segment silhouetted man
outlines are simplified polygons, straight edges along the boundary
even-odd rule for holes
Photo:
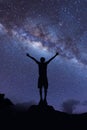
[[[50,62],[51,61],[59,54],[57,52],[52,58],[45,62],[45,58],[43,57],[40,58],[40,62],[35,59],[35,58],[31,56],[27,53],[26,55],[32,59],[37,63],[39,68],[39,72],[38,85],[39,90],[40,94],[40,101],[42,101],[42,89],[44,86],[44,101],[46,102],[47,93],[48,85],[47,72],[47,66]]]

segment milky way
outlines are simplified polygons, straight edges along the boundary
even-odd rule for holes
[[[22,85],[21,81],[21,77],[26,82],[25,77],[30,76],[26,71],[28,71],[28,68],[24,70],[24,65],[28,67],[28,63],[32,64],[31,61],[27,61],[27,59],[22,55],[29,51],[33,54],[38,58],[39,55],[45,54],[47,57],[51,55],[55,54],[55,52],[59,52],[60,56],[59,57],[59,62],[58,59],[54,62],[59,65],[58,66],[58,68],[60,64],[66,65],[62,67],[60,67],[60,71],[59,74],[55,73],[55,74],[58,78],[60,75],[60,82],[57,82],[57,78],[55,84],[51,82],[52,86],[59,84],[62,88],[58,90],[60,93],[64,93],[65,87],[64,89],[64,84],[60,83],[63,81],[66,85],[67,87],[67,84],[72,84],[70,88],[66,92],[69,93],[68,91],[73,91],[72,87],[74,83],[74,86],[79,85],[80,79],[84,75],[87,79],[86,75],[87,65],[87,0],[36,0],[23,0],[0,0],[0,54],[3,55],[1,59],[5,58],[1,64],[1,69],[3,70],[7,67],[8,70],[6,70],[3,72],[1,71],[2,76],[1,76],[0,80],[5,79],[6,79],[8,83],[7,87],[8,86],[11,85],[16,86],[21,85]],[[19,81],[14,78],[12,80],[11,76],[12,77],[16,76],[17,70],[19,70],[18,74],[22,71],[18,69],[20,68],[17,66],[20,65],[24,72],[18,77]],[[71,78],[68,77],[69,73],[68,74],[66,70],[65,72],[66,66],[70,71],[72,74]],[[54,65],[50,67],[49,71],[51,74],[51,69],[52,67],[52,71],[59,71],[54,69]],[[3,49],[4,51],[8,57],[8,62],[7,60],[5,56],[4,58]],[[8,82],[11,78],[11,80],[16,81],[15,85],[10,81]],[[1,81],[1,86],[5,86],[5,81],[3,81],[2,83]],[[9,63],[9,58],[13,58],[12,59],[13,62]],[[83,78],[84,83],[85,85],[83,86],[86,86],[86,79]],[[29,79],[30,82],[33,77],[34,79],[34,76],[31,71],[32,78]],[[76,67],[71,69],[70,67],[68,68],[67,66],[71,66],[69,65]],[[31,84],[32,84],[32,82],[29,84],[25,83],[25,87]],[[72,81],[73,77],[76,78],[75,81],[76,82]],[[12,86],[10,86],[11,91],[13,90]],[[61,103],[62,94],[60,97],[60,101]],[[28,91],[25,88],[24,92]],[[20,95],[19,97],[21,101],[22,100]],[[53,101],[53,99],[50,99],[50,102]],[[18,58],[16,62],[15,58]],[[10,65],[13,68],[9,68]],[[51,78],[54,76],[48,76]],[[33,67],[34,71],[36,68]],[[37,78],[36,77],[35,82],[37,82],[36,80]],[[20,61],[19,65],[18,61]],[[81,69],[80,67],[82,67],[82,71]],[[6,75],[10,75],[6,77]],[[57,102],[57,100],[53,103]],[[15,71],[11,70],[14,69]],[[24,98],[23,94],[22,97]],[[54,77],[53,80],[55,80]],[[55,89],[57,89],[56,86]],[[32,52],[35,51],[34,53]],[[23,57],[23,62],[22,60]],[[77,77],[74,76],[76,75]],[[73,84],[71,83],[74,82]],[[75,94],[70,94],[73,95]],[[12,95],[11,96],[13,99]]]
[[[12,2],[9,0],[7,2],[5,1],[1,1],[0,4],[0,20],[3,25],[7,29],[8,33],[12,34],[16,36],[19,36],[19,38],[31,41],[30,39],[31,39],[34,41],[39,41],[41,40],[42,45],[45,46],[50,49],[55,50],[60,52],[60,55],[62,55],[68,58],[74,58],[74,57],[81,62],[83,62],[85,64],[87,63],[86,56],[86,51],[85,47],[87,47],[86,42],[87,44],[87,19],[86,15],[87,9],[87,1],[85,0],[84,1],[80,0],[75,0],[71,1],[65,0],[61,1],[59,0],[55,0],[55,2],[51,1],[53,0],[48,1],[38,0],[37,5],[34,0],[32,2],[30,1],[12,1]],[[85,45],[80,45],[83,44],[83,41]],[[31,37],[32,34],[32,38]]]

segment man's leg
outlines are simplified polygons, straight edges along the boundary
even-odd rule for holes
[[[44,89],[44,99],[46,102],[47,93],[47,89],[45,87]]]
[[[38,80],[38,85],[40,97],[40,100],[42,100],[42,86],[41,77],[39,77]]]
[[[46,101],[47,95],[48,84],[48,80],[47,77],[45,77],[44,82],[44,101]]]
[[[39,89],[40,95],[40,100],[42,100],[42,88]]]

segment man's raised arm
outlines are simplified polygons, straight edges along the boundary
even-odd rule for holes
[[[39,62],[33,57],[29,55],[31,54],[28,53],[25,55],[29,57],[36,62],[38,65]]]
[[[58,51],[52,58],[47,61],[47,64],[51,61],[58,55],[59,55]]]

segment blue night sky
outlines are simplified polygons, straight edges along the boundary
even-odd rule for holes
[[[73,109],[73,113],[87,112],[87,0],[28,0],[0,0],[0,92],[6,94],[6,97],[10,98],[16,105],[16,103],[33,102],[38,103],[39,99],[39,92],[37,87],[38,73],[38,68],[37,64],[26,56],[27,52],[39,60],[43,55],[47,60],[56,54],[54,53],[59,52],[59,56],[56,57],[48,66],[48,79],[49,83],[47,101],[48,99],[48,104],[54,106],[55,109],[63,111],[62,105],[63,106],[68,103],[69,107],[72,103],[74,107]],[[67,111],[69,110],[64,110]]]

